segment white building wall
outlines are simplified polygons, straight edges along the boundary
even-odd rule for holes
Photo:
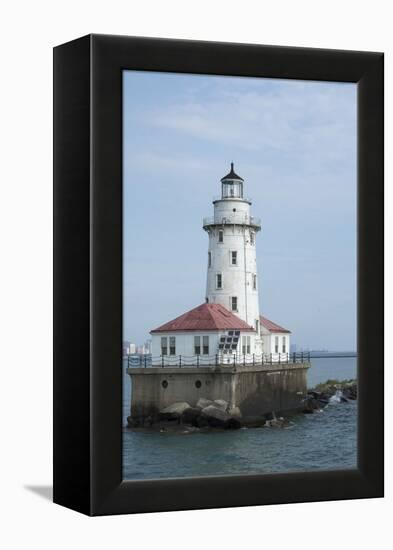
[[[181,354],[183,364],[187,363],[187,356],[195,362],[194,337],[199,335],[201,347],[200,362],[201,366],[205,362],[210,364],[215,360],[215,356],[218,354],[221,362],[233,363],[233,353],[236,353],[236,361],[240,362],[243,361],[243,353],[242,346],[243,336],[250,338],[250,352],[245,362],[250,363],[253,359],[253,354],[255,354],[255,346],[256,334],[250,331],[240,331],[239,342],[236,350],[225,354],[219,348],[220,338],[228,334],[228,330],[222,331],[183,331],[185,332],[177,331],[154,333],[152,335],[152,353],[153,363],[160,364],[161,354],[161,338],[166,336],[168,347],[168,354],[165,358],[168,364],[172,358],[177,363]],[[174,356],[170,356],[169,343],[169,337],[175,337],[175,343],[176,347]],[[203,336],[209,336],[209,354],[203,354]]]
[[[209,336],[209,355],[215,355],[218,350],[219,333],[214,331],[189,331],[179,332],[172,331],[168,332],[152,333],[152,354],[153,358],[161,357],[161,337],[168,337],[168,349],[169,347],[169,337],[176,337],[176,351],[175,355],[190,356],[195,356],[194,347],[194,336],[201,336],[201,347],[203,344],[203,336]],[[169,356],[169,348],[168,350],[168,358]]]
[[[262,334],[263,345],[264,353],[268,359],[271,357],[273,361],[286,360],[287,355],[290,353],[290,333],[285,333],[271,332],[263,327],[261,328]],[[278,353],[276,350],[276,338],[278,338]],[[285,342],[285,352],[284,349],[284,340]]]

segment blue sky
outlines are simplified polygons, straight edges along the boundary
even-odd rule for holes
[[[203,302],[205,294],[208,238],[202,228],[202,218],[213,214],[212,198],[220,193],[220,180],[229,170],[231,161],[235,162],[235,171],[245,179],[245,195],[252,197],[252,214],[262,218],[262,229],[257,238],[257,255],[261,313],[293,331],[292,341],[300,346],[336,350],[354,350],[356,346],[356,86],[352,84],[124,71],[123,75],[124,121],[123,167],[124,173],[124,339],[139,343],[148,339],[150,330]]]

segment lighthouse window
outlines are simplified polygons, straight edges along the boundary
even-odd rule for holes
[[[168,341],[167,337],[161,337],[161,355],[167,355],[168,353],[168,349],[167,345],[168,345],[167,339]]]
[[[232,251],[231,254],[231,264],[233,265],[237,265],[237,251]]]
[[[282,353],[286,353],[286,338],[287,337],[283,336],[282,341]]]
[[[203,354],[205,355],[209,355],[209,336],[203,336]]]
[[[222,289],[222,275],[221,273],[217,273],[216,276],[216,288],[218,289]]]
[[[253,245],[255,244],[255,234],[254,232],[250,232],[250,244]]]
[[[237,297],[231,297],[231,307],[232,311],[237,311]]]
[[[196,355],[200,355],[201,353],[201,345],[200,336],[194,336],[194,354]]]
[[[275,353],[278,353],[279,351],[279,338],[277,335],[275,338]]]
[[[253,290],[256,290],[257,288],[257,278],[256,274],[253,274]]]
[[[218,241],[219,243],[223,243],[223,230],[219,230],[218,233]]]
[[[209,250],[208,255],[208,266],[210,269],[211,265],[211,253]]]
[[[169,340],[169,349],[170,355],[176,355],[176,338],[174,337],[170,337]]]
[[[242,336],[242,353],[243,355],[250,354],[251,352],[251,337],[249,336]]]

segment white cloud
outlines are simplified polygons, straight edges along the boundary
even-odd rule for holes
[[[312,155],[322,150],[333,160],[338,159],[353,149],[354,139],[351,140],[351,131],[354,138],[356,106],[354,92],[340,88],[338,84],[304,83],[293,82],[266,87],[260,84],[261,90],[254,89],[243,92],[235,87],[228,90],[225,81],[216,87],[214,93],[207,96],[195,94],[191,99],[189,92],[184,99],[162,110],[157,109],[151,115],[147,123],[153,126],[167,129],[208,142],[240,148],[250,151],[268,150],[307,155]]]
[[[134,168],[142,169],[148,172],[150,168],[155,173],[160,171],[164,171],[169,174],[172,172],[190,171],[192,170],[197,171],[204,170],[208,168],[207,164],[203,160],[196,158],[192,158],[188,156],[178,155],[173,154],[169,155],[152,151],[138,152],[133,151],[129,153],[126,150],[125,154],[126,162],[125,168],[131,171]]]

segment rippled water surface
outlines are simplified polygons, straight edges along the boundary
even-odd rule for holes
[[[128,479],[145,479],[216,475],[230,475],[256,473],[265,473],[327,469],[343,469],[356,467],[357,455],[356,437],[357,433],[357,402],[352,401],[348,403],[331,404],[320,413],[311,415],[296,415],[291,418],[293,425],[286,429],[255,428],[232,431],[215,431],[189,434],[175,433],[135,432],[123,428],[123,478]],[[310,387],[329,378],[356,378],[356,358],[330,359],[313,359],[308,379]],[[131,389],[129,377],[125,374],[124,383],[123,419],[124,424],[129,413]]]

